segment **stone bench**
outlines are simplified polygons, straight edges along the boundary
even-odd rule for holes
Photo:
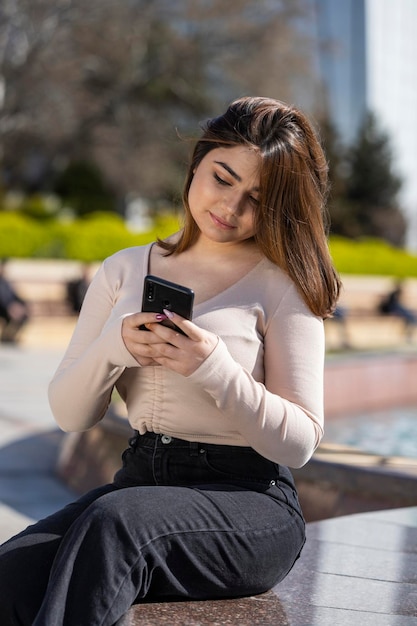
[[[417,329],[410,335],[403,320],[399,316],[389,315],[383,315],[377,310],[383,297],[391,291],[395,282],[393,278],[384,276],[362,276],[342,275],[343,286],[340,299],[340,306],[345,312],[344,323],[337,318],[326,320],[325,324],[327,347],[331,350],[339,350],[347,347],[355,349],[360,348],[387,347],[398,346],[410,341],[417,341]],[[411,310],[417,311],[417,279],[407,279],[404,284],[403,303]]]
[[[363,512],[417,506],[417,459],[402,457],[389,457],[365,452],[349,446],[327,443],[319,446],[311,461],[303,467],[292,471],[305,517],[309,522]]]
[[[416,626],[417,619],[417,507],[353,515],[307,524],[307,541],[300,558],[284,581],[266,593],[245,598],[223,600],[145,603],[133,606],[129,612],[131,626],[310,626]]]
[[[358,349],[391,348],[413,343],[417,344],[417,327],[407,329],[404,322],[400,317],[392,315],[383,315],[369,311],[354,310],[348,313],[343,321],[336,318],[330,318],[325,321],[326,345],[327,351],[352,350]]]

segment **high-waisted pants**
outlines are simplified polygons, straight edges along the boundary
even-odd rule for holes
[[[148,434],[143,436],[136,434],[123,456],[123,467],[116,475],[113,483],[95,489],[56,513],[36,523],[0,547],[0,626],[111,626],[126,613],[132,604],[150,600],[223,598],[257,594],[269,589],[285,577],[299,555],[305,539],[304,524],[291,474],[288,469],[263,458],[251,448],[193,443],[161,435]]]

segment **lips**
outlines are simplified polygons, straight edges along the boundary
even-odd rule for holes
[[[217,226],[226,230],[231,230],[235,228],[235,226],[222,219],[210,212],[210,217],[211,215],[212,220]]]

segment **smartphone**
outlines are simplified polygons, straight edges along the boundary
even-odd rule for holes
[[[148,312],[163,313],[163,309],[170,310],[187,319],[192,320],[194,294],[193,290],[182,285],[174,283],[152,275],[147,275],[144,280],[143,296],[142,303],[142,312]],[[166,319],[161,323],[183,334],[186,334],[170,320]],[[142,330],[147,330],[144,326],[140,326]]]

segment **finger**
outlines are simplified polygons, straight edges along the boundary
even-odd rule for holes
[[[142,330],[136,326],[134,327],[123,326],[122,332],[122,336],[125,341],[137,347],[142,346],[144,347],[156,343],[161,342],[161,338],[152,333],[148,332],[146,329]]]
[[[192,322],[171,311],[164,309],[163,311],[167,318],[171,321],[186,334],[188,338],[192,339],[194,341],[198,341],[202,339],[202,333],[200,329]]]
[[[169,344],[173,346],[180,347],[184,346],[184,339],[188,339],[184,335],[176,330],[162,324],[153,324],[147,324],[146,327],[148,330],[152,331],[152,335],[156,338],[154,343],[160,343]]]
[[[166,319],[166,315],[159,313],[151,313],[139,312],[126,316],[122,322],[127,325],[131,328],[138,328],[146,324],[155,323],[159,323]]]
[[[143,367],[152,366],[160,366],[161,364],[151,358],[141,357],[141,356],[137,358],[138,363]]]

